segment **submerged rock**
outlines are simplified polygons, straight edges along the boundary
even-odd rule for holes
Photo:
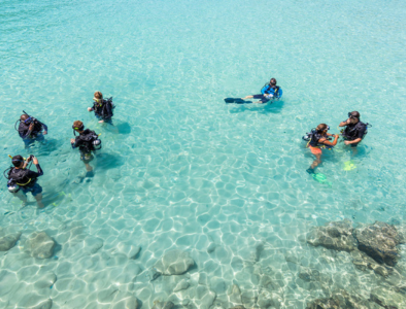
[[[55,246],[55,241],[44,232],[33,232],[26,241],[24,247],[25,249],[32,257],[39,258],[43,259],[51,257],[53,254],[53,250]]]
[[[322,226],[314,228],[307,236],[307,242],[314,246],[322,246],[326,248],[341,251],[346,251],[350,252],[357,248],[357,242],[352,233],[353,230],[351,221],[347,220],[342,221],[330,222],[325,225],[327,226]]]
[[[176,292],[180,292],[178,291],[184,290],[188,288],[189,288],[190,284],[186,279],[184,279],[180,281],[175,287],[173,291]]]
[[[398,293],[395,291],[384,288],[376,288],[372,290],[370,295],[370,299],[381,307],[391,309],[397,309],[406,308],[406,295]]]
[[[132,296],[128,297],[127,298],[120,301],[114,305],[113,309],[137,309],[138,307],[138,302],[136,298]]]
[[[17,233],[11,234],[0,238],[0,251],[6,251],[13,247],[20,238],[21,234],[21,232],[19,232]]]
[[[306,309],[367,309],[374,308],[369,301],[353,295],[349,295],[346,291],[343,290],[339,293],[335,294],[329,298],[318,299],[311,302],[307,304]]]
[[[390,266],[395,266],[400,256],[396,246],[405,242],[404,236],[400,234],[395,227],[385,223],[377,221],[374,224],[354,230],[354,235],[358,242],[358,249],[364,252],[378,262],[382,264],[384,263]]]
[[[234,303],[235,304],[240,304],[242,303],[241,296],[241,292],[238,286],[234,284],[235,285],[232,285],[230,289],[228,295],[229,293],[229,298],[230,302]]]
[[[384,277],[386,277],[391,274],[393,273],[394,269],[385,265],[380,264],[370,257],[363,252],[357,250],[352,252],[352,261],[355,266],[359,269],[365,271],[367,268],[372,270],[376,273]]]
[[[164,302],[154,301],[154,306],[150,309],[171,309],[175,306],[174,305],[171,301]]]
[[[185,273],[189,268],[195,264],[194,260],[190,257],[189,253],[179,250],[172,250],[165,253],[163,257],[156,263],[155,268],[161,273],[165,275],[179,275]]]

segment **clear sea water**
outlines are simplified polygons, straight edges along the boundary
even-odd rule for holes
[[[21,202],[8,193],[5,178],[0,185],[0,227],[22,232],[21,240],[9,251],[0,253],[0,308],[32,308],[50,298],[53,308],[111,308],[116,301],[129,296],[137,297],[142,308],[151,308],[154,301],[170,300],[181,308],[231,308],[229,290],[233,284],[240,286],[246,308],[257,307],[261,299],[272,299],[272,308],[305,308],[307,302],[342,289],[368,296],[370,289],[381,284],[381,277],[355,269],[347,253],[337,253],[307,245],[303,237],[312,227],[347,218],[356,224],[380,221],[404,224],[405,168],[404,160],[406,81],[406,5],[404,1],[361,0],[341,1],[189,0],[163,1],[61,0],[27,1],[1,0],[0,5],[0,48],[1,148],[0,165],[5,170],[11,163],[7,155],[28,154],[13,127],[23,109],[50,126],[47,145],[38,144],[29,151],[37,156],[45,173],[38,181],[44,190],[45,210],[38,210],[31,195],[28,207],[21,208]],[[333,152],[326,152],[318,172],[325,174],[330,184],[320,184],[305,172],[313,159],[301,140],[302,135],[322,122],[329,124],[333,133],[338,132],[337,126],[351,110],[359,110],[362,120],[373,125],[352,161],[356,168],[349,171],[343,168],[353,152],[340,142]],[[83,179],[85,169],[78,152],[70,147],[72,121],[79,119],[102,136],[103,147],[99,157],[91,163],[96,171],[94,179]],[[196,265],[183,276],[160,276],[151,282],[153,267],[164,253],[173,249],[189,252]],[[256,94],[270,77],[275,77],[284,92],[283,99],[272,104],[225,104],[223,98]],[[58,243],[55,254],[51,259],[34,259],[24,252],[23,242],[33,231],[44,231]],[[97,89],[107,97],[113,96],[116,106],[113,127],[103,126],[87,110]],[[328,278],[324,285],[304,284],[297,275],[303,269],[317,270]],[[142,247],[135,259],[116,253],[120,242]],[[51,272],[58,280],[49,288],[33,284]],[[191,287],[179,292],[173,292],[177,282],[187,279]],[[270,291],[263,286],[265,278],[272,283]]]

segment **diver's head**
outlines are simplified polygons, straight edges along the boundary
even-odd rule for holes
[[[28,115],[26,114],[22,114],[20,117],[20,119],[23,123],[28,124],[30,124],[32,122],[32,118]]]
[[[93,100],[97,102],[98,103],[102,101],[103,100],[103,96],[101,92],[100,91],[96,91],[94,94],[94,96]]]
[[[316,128],[317,133],[324,135],[328,133],[327,132],[330,128],[327,124],[321,123],[323,124],[319,124]]]
[[[84,128],[84,125],[82,121],[78,120],[74,122],[72,127],[75,131],[80,133],[83,132]]]
[[[348,116],[350,120],[350,122],[354,124],[360,121],[360,115],[358,111],[353,111],[348,113]]]
[[[275,78],[271,78],[270,83],[270,85],[275,86],[276,86],[277,82]]]
[[[17,155],[13,157],[12,158],[12,163],[15,167],[20,168],[22,168],[24,164],[24,159],[21,155]]]

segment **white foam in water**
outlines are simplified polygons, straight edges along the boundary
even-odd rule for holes
[[[11,164],[7,155],[36,154],[45,173],[38,181],[43,188],[45,209],[39,211],[31,194],[26,208],[8,192],[5,179],[0,187],[0,258],[0,308],[171,308],[171,301],[177,308],[226,309],[241,305],[247,308],[304,308],[314,300],[326,298],[335,306],[341,297],[368,308],[379,305],[405,308],[405,245],[398,245],[396,267],[375,261],[358,250],[349,252],[309,245],[309,237],[316,227],[337,220],[350,219],[354,228],[379,220],[404,229],[405,166],[403,162],[405,127],[406,71],[404,62],[406,5],[400,2],[356,1],[211,1],[142,2],[138,1],[19,1],[4,0],[0,4],[0,76],[2,147],[1,166],[5,169]],[[331,126],[331,133],[338,133],[337,125],[353,110],[359,110],[362,120],[373,125],[354,158],[351,151],[341,141],[334,151],[325,152],[317,172],[325,175],[327,183],[318,183],[305,171],[314,159],[300,137],[323,121]],[[84,178],[86,172],[77,149],[71,150],[72,122],[81,119],[88,128],[102,134],[103,148],[92,164],[96,170],[94,178]],[[28,153],[13,126],[23,110],[44,122],[50,127],[46,145],[36,144]],[[271,104],[225,104],[223,98],[257,94],[270,77],[275,77],[283,90],[283,98]],[[114,127],[100,125],[88,109],[96,90],[114,98]],[[353,236],[331,224],[322,245],[334,247]],[[350,159],[356,168],[344,169]]]

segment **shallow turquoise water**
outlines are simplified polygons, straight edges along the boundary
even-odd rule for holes
[[[269,272],[275,283],[272,296],[275,308],[304,308],[308,300],[328,295],[328,291],[302,287],[297,281],[298,265],[290,262],[292,256],[304,266],[326,271],[334,282],[328,289],[360,290],[369,288],[375,277],[360,279],[361,274],[345,257],[321,258],[321,251],[307,246],[302,237],[311,227],[347,217],[357,223],[379,221],[404,223],[405,169],[403,159],[405,130],[406,68],[404,53],[406,45],[406,5],[400,1],[283,1],[156,1],[7,1],[0,2],[0,94],[3,110],[0,115],[2,150],[0,165],[6,168],[10,162],[6,154],[24,154],[23,144],[12,126],[24,109],[49,125],[48,145],[38,145],[30,151],[38,156],[45,175],[38,181],[44,189],[45,210],[38,211],[34,203],[21,210],[19,200],[11,196],[2,181],[0,211],[1,228],[23,230],[22,238],[34,231],[46,231],[59,245],[56,257],[49,260],[35,260],[25,254],[19,244],[1,256],[1,270],[9,288],[0,294],[0,302],[4,307],[27,306],[27,295],[53,301],[53,308],[108,308],[114,298],[100,299],[100,294],[133,295],[142,302],[142,308],[150,308],[154,300],[172,299],[173,303],[205,308],[214,294],[218,305],[228,309],[227,289],[235,283],[248,295],[262,295],[261,274]],[[356,170],[343,171],[344,162],[350,160],[351,152],[340,143],[336,150],[325,155],[319,171],[327,176],[332,186],[318,184],[305,171],[313,160],[300,138],[303,134],[321,122],[327,122],[336,133],[338,125],[352,109],[360,111],[363,120],[373,125],[354,159]],[[78,119],[102,135],[104,149],[94,163],[96,175],[90,182],[77,180],[86,173],[77,153],[69,145],[72,122]],[[192,286],[184,292],[173,293],[174,275],[150,282],[150,271],[164,252],[175,248],[190,252],[197,266],[187,273]],[[270,77],[276,77],[284,92],[283,99],[270,105],[224,105],[223,97],[239,97],[256,93]],[[102,127],[87,110],[96,89],[113,98],[117,106],[114,117],[115,127]],[[119,242],[131,242],[142,248],[135,260],[124,259],[112,250]],[[44,272],[53,272],[58,279],[52,289],[37,289],[32,285]],[[96,253],[85,249],[101,241],[103,245]]]

